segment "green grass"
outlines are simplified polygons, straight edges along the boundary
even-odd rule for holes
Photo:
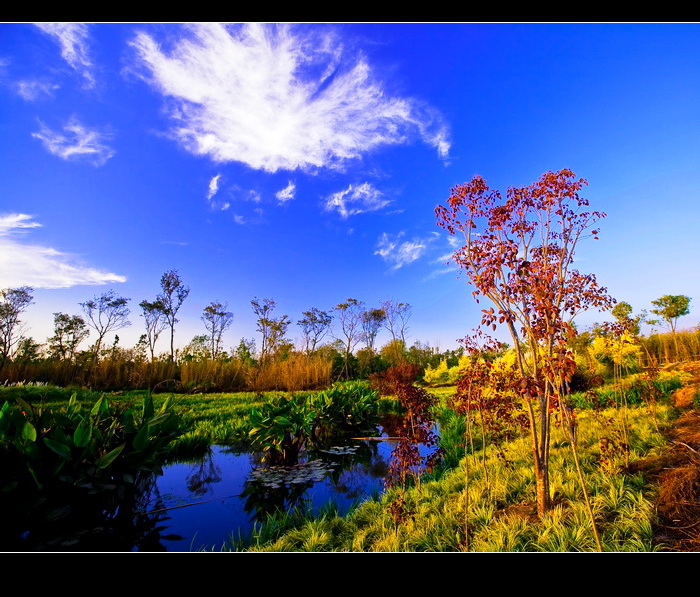
[[[233,445],[247,442],[248,422],[250,411],[261,406],[283,392],[254,393],[250,392],[187,394],[154,394],[153,398],[155,406],[160,406],[168,396],[173,396],[176,410],[188,418],[193,429],[180,439],[182,443],[207,440],[209,444]],[[26,385],[0,388],[0,402],[7,400],[11,402],[18,397],[26,400],[31,404],[40,403],[47,407],[56,408],[66,406],[71,395],[75,392],[80,403],[90,407],[101,395],[106,394],[111,403],[127,402],[131,403],[140,402],[148,391],[137,391],[110,393],[96,392],[86,389]],[[309,394],[300,391],[298,394]]]
[[[551,459],[551,484],[554,507],[541,521],[521,514],[534,507],[534,483],[528,438],[514,440],[503,447],[504,460],[492,446],[463,458],[457,467],[444,473],[438,480],[426,481],[411,489],[389,491],[381,499],[365,502],[344,518],[333,516],[295,521],[295,527],[275,536],[261,532],[247,549],[254,551],[324,551],[403,552],[407,551],[548,552],[596,551],[596,543],[568,442],[561,430],[555,429]],[[640,476],[624,474],[624,453],[609,453],[603,466],[599,438],[613,434],[623,419],[620,411],[609,409],[598,413],[584,412],[579,415],[579,451],[587,487],[604,551],[655,551],[652,532],[654,516],[653,497]],[[661,448],[665,442],[654,424],[648,406],[627,409],[625,421],[636,432],[631,435],[630,460],[641,458]],[[662,426],[668,424],[672,411],[670,407],[660,406],[655,413]]]
[[[499,449],[475,441],[465,455],[464,424],[455,414],[444,410],[455,387],[430,388],[440,399],[442,422],[445,430],[443,440],[449,462],[439,473],[412,488],[388,490],[382,497],[361,503],[343,518],[330,508],[316,519],[303,513],[281,514],[256,529],[251,544],[232,543],[228,549],[260,551],[520,551],[539,552],[596,550],[595,541],[567,436],[558,427],[553,430],[551,458],[551,485],[554,508],[540,521],[521,514],[534,505],[534,481],[529,440],[523,437],[507,443]],[[652,527],[654,519],[653,495],[641,476],[625,474],[625,464],[652,454],[666,444],[661,433],[675,412],[670,406],[660,403],[621,408],[578,410],[578,444],[579,456],[604,551],[653,551],[659,548],[653,544]],[[229,444],[245,440],[249,412],[280,393],[243,393],[175,395],[176,407],[192,418],[193,430],[182,440],[196,442],[203,437],[214,443]],[[0,401],[17,395],[25,399],[58,405],[67,401],[73,390],[31,386],[0,389]],[[140,393],[109,394],[109,400],[138,400]],[[78,398],[91,404],[100,394],[82,390]],[[156,406],[166,395],[155,395]],[[390,410],[393,402],[387,401],[383,410]]]

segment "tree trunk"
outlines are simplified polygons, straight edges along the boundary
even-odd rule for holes
[[[542,519],[551,506],[549,478],[548,462],[543,462],[539,455],[535,454],[535,470],[536,488],[537,510],[538,517]]]

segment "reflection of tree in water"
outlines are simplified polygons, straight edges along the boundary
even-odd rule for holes
[[[324,478],[328,471],[320,461],[315,460],[288,467],[280,467],[258,468],[253,470],[250,477],[246,482],[241,497],[245,498],[244,508],[247,513],[252,515],[252,520],[263,522],[271,514],[299,509],[307,507],[310,502],[309,498],[304,498],[304,494],[316,483]]]
[[[191,471],[186,480],[186,484],[189,491],[194,494],[200,496],[204,495],[211,490],[211,485],[221,481],[221,470],[214,461],[213,455],[210,451],[207,456],[201,459],[196,467]]]
[[[337,446],[307,454],[311,460],[287,467],[268,467],[262,466],[254,468],[246,484],[242,496],[246,499],[245,510],[256,521],[264,521],[268,515],[278,512],[290,512],[294,510],[305,510],[311,506],[312,500],[307,493],[314,485],[327,479],[333,490],[351,499],[367,495],[367,477],[375,479],[384,477],[388,470],[388,464],[379,452],[376,442],[362,442],[351,445]]]
[[[354,446],[338,449],[336,453],[325,454],[323,459],[334,466],[328,475],[335,491],[349,498],[357,498],[367,494],[367,477],[374,479],[383,479],[388,470],[388,463],[379,452],[377,442],[357,442]]]
[[[156,505],[156,509],[162,509],[164,505],[158,494],[155,473],[139,473],[133,483],[123,483],[111,491],[92,494],[72,488],[68,491],[22,504],[11,504],[7,498],[0,504],[4,512],[25,513],[12,532],[3,531],[0,535],[0,549],[12,551],[104,551],[167,551],[161,542],[162,523],[169,519],[163,511],[157,514],[145,514]]]
[[[391,367],[384,372],[370,376],[372,386],[379,391],[381,395],[393,395],[398,399],[403,411],[400,417],[388,418],[383,422],[390,436],[399,438],[398,445],[393,449],[391,465],[386,481],[387,486],[404,486],[409,479],[417,480],[424,470],[431,470],[442,456],[442,450],[438,445],[439,437],[435,431],[435,425],[430,408],[436,403],[436,398],[424,389],[416,386],[414,382],[420,369],[407,363]],[[421,446],[434,450],[428,456],[422,457]]]

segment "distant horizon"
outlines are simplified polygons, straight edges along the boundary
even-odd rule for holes
[[[275,316],[290,316],[289,339],[302,338],[296,323],[312,306],[325,311],[352,297],[372,308],[389,299],[412,305],[407,345],[420,341],[449,351],[478,325],[483,304],[476,304],[466,280],[448,260],[456,245],[436,223],[434,208],[448,199],[451,188],[479,174],[504,195],[508,187],[531,184],[544,172],[569,168],[590,183],[583,192],[592,209],[606,212],[599,239],[580,243],[575,267],[596,277],[616,300],[631,303],[635,314],[653,308],[650,302],[666,294],[691,296],[690,314],[678,320],[680,330],[699,325],[700,283],[697,276],[700,170],[700,24],[691,23],[38,23],[2,23],[0,31],[0,288],[34,287],[34,303],[23,315],[28,335],[41,344],[53,333],[53,312],[82,315],[79,303],[109,290],[130,299],[132,325],[117,332],[122,347],[131,348],[145,332],[138,303],[156,298],[162,273],[176,269],[191,292],[180,313],[174,341],[180,349],[205,331],[199,315],[210,301],[226,302],[235,319],[223,339],[227,351],[243,338],[259,340],[250,301],[255,297],[276,300]],[[576,319],[581,330],[613,316],[590,312]],[[376,347],[389,340],[383,331]]]

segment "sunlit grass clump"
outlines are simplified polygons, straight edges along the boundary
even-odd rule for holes
[[[247,549],[255,551],[331,551],[404,552],[408,551],[549,552],[596,551],[597,545],[567,436],[557,427],[552,442],[551,469],[552,508],[541,521],[536,518],[535,495],[529,439],[523,436],[500,447],[489,445],[461,459],[457,467],[442,474],[439,480],[423,481],[414,488],[389,490],[381,499],[364,502],[344,518],[331,514],[314,519],[297,519],[287,532],[257,534]],[[660,429],[667,425],[671,415],[670,407],[658,405],[652,414],[650,406],[619,410],[588,411],[580,414],[577,435],[579,456],[603,551],[655,551],[652,529],[655,513],[652,499],[641,476],[626,473],[628,463],[652,454],[665,444]]]

